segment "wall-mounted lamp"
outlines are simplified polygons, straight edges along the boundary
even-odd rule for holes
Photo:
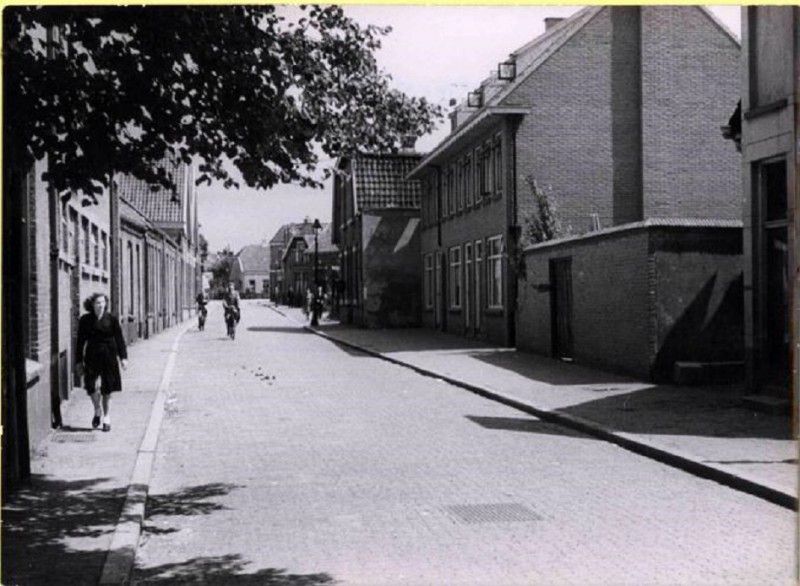
[[[503,80],[513,80],[516,76],[516,62],[512,60],[508,60],[503,62],[498,65],[498,79]]]

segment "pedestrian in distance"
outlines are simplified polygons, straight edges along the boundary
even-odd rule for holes
[[[208,298],[205,292],[202,291],[197,294],[196,300],[198,313],[198,329],[202,331],[203,330],[207,315],[207,310]]]
[[[83,376],[84,386],[94,406],[93,428],[98,428],[102,422],[102,431],[107,432],[111,430],[110,409],[111,394],[122,390],[120,365],[124,371],[127,367],[127,349],[118,318],[108,312],[108,297],[103,293],[95,293],[84,301],[85,314],[79,319],[76,358],[76,371]]]

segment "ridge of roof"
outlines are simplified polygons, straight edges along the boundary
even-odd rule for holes
[[[422,159],[418,165],[406,176],[410,178],[453,143],[457,141],[481,120],[492,114],[520,114],[522,109],[503,106],[502,102],[559,49],[607,6],[588,6],[562,21],[510,54],[515,60],[521,60],[522,64],[518,61],[518,72],[515,79],[496,91],[483,106],[479,108]],[[493,78],[486,78],[481,83],[480,88],[494,82]]]
[[[741,40],[729,29],[725,23],[721,20],[709,9],[705,6],[694,6],[695,8],[699,8],[703,14],[707,17],[731,39],[735,43],[737,47],[741,47]]]

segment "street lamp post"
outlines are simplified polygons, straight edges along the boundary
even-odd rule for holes
[[[319,326],[319,301],[318,297],[319,291],[318,268],[318,236],[322,227],[318,219],[316,218],[312,227],[314,234],[314,288],[312,298],[312,306],[311,311],[312,313],[311,326]]]

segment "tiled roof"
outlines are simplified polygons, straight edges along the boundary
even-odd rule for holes
[[[352,168],[356,206],[358,210],[385,208],[420,208],[421,187],[418,181],[408,181],[404,178],[421,161],[421,154],[369,154],[359,153],[353,157]]]
[[[147,217],[127,201],[123,198],[120,198],[120,219],[135,226],[145,229],[149,229],[153,227],[152,222],[149,221]]]
[[[270,252],[269,248],[261,245],[249,245],[242,248],[237,255],[243,272],[268,272],[270,267]]]
[[[150,219],[157,223],[179,223],[183,221],[183,197],[176,197],[176,193],[159,186],[156,190],[151,189],[151,185],[130,175],[118,175],[119,194],[128,201]],[[166,169],[172,174],[177,190],[183,189],[186,184],[188,167],[184,164],[165,160],[158,166]]]

